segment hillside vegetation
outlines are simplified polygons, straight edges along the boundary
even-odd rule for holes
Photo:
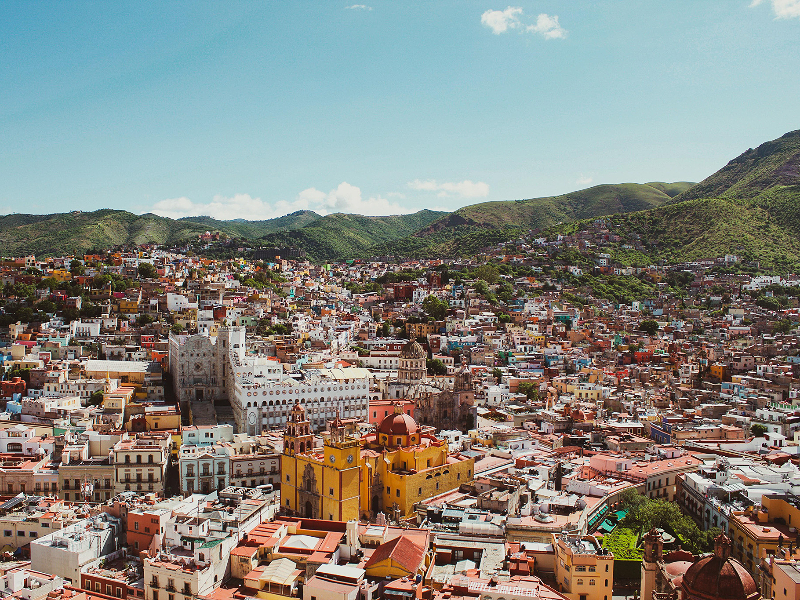
[[[724,167],[688,190],[676,196],[675,201],[679,202],[692,199],[720,197],[739,198],[754,198],[771,189],[800,184],[800,130],[795,130],[784,135],[777,139],[762,144],[756,148],[748,150],[732,160]]]
[[[232,237],[253,238],[272,231],[301,227],[319,217],[315,212],[303,211],[268,221],[219,221],[205,217],[175,220],[151,214],[137,215],[126,211],[105,209],[91,212],[79,211],[46,215],[14,214],[0,217],[0,251],[4,256],[30,254],[46,256],[68,254],[82,254],[91,249],[99,249],[122,245],[153,243],[165,244],[182,242],[193,239],[207,230],[220,231]]]
[[[637,184],[633,183],[600,185],[559,196],[513,201],[487,202],[464,207],[435,221],[429,226],[406,238],[383,244],[373,249],[376,255],[390,254],[401,256],[427,257],[448,256],[468,256],[488,246],[512,239],[531,230],[538,231],[558,224],[571,222],[580,219],[648,209],[664,205],[672,198],[668,192],[676,193],[692,184],[684,183]]]
[[[372,248],[379,244],[405,237],[422,228],[446,214],[438,211],[423,210],[413,214],[371,217],[358,215],[337,213],[322,217],[301,228],[289,231],[270,234],[258,240],[258,245],[271,246],[293,246],[304,250],[310,259],[317,261],[361,257],[370,254]]]
[[[676,196],[673,203],[652,210],[614,215],[606,220],[611,231],[621,236],[624,243],[642,242],[642,258],[678,262],[714,258],[733,253],[746,261],[758,261],[763,269],[785,272],[800,269],[800,129],[745,152],[710,177]],[[574,231],[592,226],[588,220],[557,228],[561,232]]]

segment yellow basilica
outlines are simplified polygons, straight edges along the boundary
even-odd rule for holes
[[[313,435],[304,410],[299,404],[293,408],[284,436],[284,447],[281,459],[281,501],[285,512],[307,518],[331,520],[372,519],[380,512],[389,513],[401,518],[411,514],[415,503],[445,493],[473,480],[474,459],[448,456],[448,443],[422,430],[413,418],[403,413],[401,404],[396,402],[394,413],[384,418],[377,430],[360,438],[348,435],[341,420],[337,418],[331,424],[329,433],[325,435],[322,451],[313,449]]]

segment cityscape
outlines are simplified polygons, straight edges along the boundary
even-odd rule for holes
[[[509,7],[470,0],[370,2],[91,3],[1,3],[0,162],[0,597],[23,600],[800,600],[800,87],[799,0],[676,0],[666,3],[529,0]]]

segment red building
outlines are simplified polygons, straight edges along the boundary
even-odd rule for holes
[[[127,517],[127,544],[137,552],[148,550],[152,543],[153,537],[157,534],[163,537],[166,525],[170,515],[170,511],[161,508],[157,509],[154,506],[152,510],[145,508],[137,508],[130,511]]]
[[[26,382],[19,377],[14,377],[12,380],[0,382],[0,397],[7,398],[12,398],[15,393],[20,393],[23,397],[26,393]]]
[[[383,419],[394,412],[394,404],[400,401],[403,405],[403,412],[410,416],[414,417],[415,409],[415,403],[410,400],[398,399],[400,400],[370,400],[369,407],[369,423],[379,426]]]

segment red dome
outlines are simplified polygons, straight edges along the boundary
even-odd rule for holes
[[[684,597],[688,599],[715,600],[755,600],[761,596],[753,578],[743,565],[734,558],[712,555],[700,559],[689,568],[683,577],[682,586],[685,592]]]
[[[382,421],[379,427],[379,432],[384,434],[393,435],[400,435],[405,436],[412,435],[418,432],[419,427],[415,420],[410,415],[403,413],[394,413],[386,416]]]

